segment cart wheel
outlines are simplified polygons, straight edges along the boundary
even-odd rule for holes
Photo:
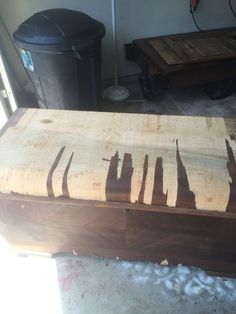
[[[155,88],[153,83],[153,79],[146,73],[142,73],[139,79],[140,84],[143,96],[144,96],[144,98],[151,101],[155,99],[156,95]]]
[[[225,98],[233,94],[236,89],[236,87],[235,80],[224,80],[226,81],[222,81],[214,82],[210,83],[205,86],[204,89],[209,98],[213,100],[216,100]]]

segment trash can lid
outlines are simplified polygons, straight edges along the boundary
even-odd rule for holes
[[[13,35],[15,41],[18,46],[25,49],[40,51],[62,51],[75,50],[85,46],[97,39],[102,38],[105,34],[105,29],[104,25],[87,15],[81,12],[65,9],[51,9],[45,11],[39,12],[35,14],[20,25],[16,32]]]

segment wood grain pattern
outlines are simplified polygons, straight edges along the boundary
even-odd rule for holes
[[[236,211],[234,165],[236,156],[235,119],[171,116],[137,115],[110,113],[76,112],[29,109],[22,114],[19,110],[20,119],[16,124],[7,129],[0,139],[0,162],[1,166],[0,177],[0,192],[9,193],[13,192],[25,195],[59,197],[89,200],[108,201],[177,207],[200,210]]]
[[[62,193],[63,191],[62,196],[65,198],[70,198],[70,196],[68,186],[68,175],[73,158],[74,154],[75,153],[72,153],[67,165],[63,176],[62,185]]]
[[[178,183],[177,198],[176,203],[176,207],[183,208],[187,208],[196,209],[195,195],[190,189],[189,182],[186,170],[181,158],[179,150],[178,141],[177,139],[176,144],[177,147],[176,156],[177,165]]]
[[[163,193],[163,162],[162,158],[157,158],[156,162],[154,178],[153,192],[152,196],[152,200],[151,205],[153,205],[166,206],[167,204],[168,190],[165,195],[165,193]]]
[[[230,145],[228,140],[226,140],[226,144],[228,156],[228,161],[227,166],[229,174],[231,178],[231,182],[229,182],[230,190],[229,200],[227,206],[226,210],[229,212],[236,212],[235,206],[236,200],[236,163],[233,151],[231,146]]]
[[[106,200],[109,201],[115,201],[119,200],[120,202],[129,203],[131,202],[131,183],[133,171],[132,162],[132,158],[131,154],[125,153],[123,159],[120,178],[118,178],[118,167],[119,161],[120,161],[118,152],[116,152],[116,153],[111,159],[106,181]]]
[[[14,126],[15,126],[24,114],[27,109],[21,108],[20,110],[16,110],[12,115],[11,117],[5,124],[1,129],[0,132],[0,137],[4,135],[5,131]]]
[[[139,194],[138,200],[138,204],[144,204],[144,196],[146,184],[146,181],[148,169],[148,155],[145,155],[145,158],[143,168],[143,175],[141,187]]]
[[[236,274],[236,251],[234,241],[236,237],[236,143],[235,139],[236,121],[232,119],[193,117],[121,114],[113,113],[73,112],[30,109],[16,112],[13,123],[10,121],[0,140],[0,235],[17,250],[49,253],[70,252],[122,259],[160,262],[167,259],[170,264],[196,266],[215,273]]]
[[[180,264],[199,267],[211,272],[228,274],[236,274],[236,253],[234,241],[236,234],[235,224],[236,220],[236,213],[221,213],[209,211],[200,211],[196,215],[196,210],[179,209],[139,205],[131,204],[90,201],[82,201],[70,199],[25,196],[0,194],[0,233],[14,249],[19,251],[52,253],[65,252],[75,252],[79,254],[84,254],[128,260],[138,260],[160,262],[167,259],[170,265]]]
[[[48,174],[47,183],[46,182],[48,194],[49,197],[54,197],[55,195],[54,193],[52,184],[53,174],[56,169],[63,154],[66,147],[62,147],[57,155],[55,160]]]
[[[207,32],[197,36],[194,34],[190,34],[183,36],[178,37],[166,36],[166,37],[150,41],[150,44],[166,63],[170,65],[181,64],[187,64],[196,63],[219,60],[226,59],[236,58],[236,48],[235,39],[232,37],[231,32],[226,32],[215,34],[211,32]]]

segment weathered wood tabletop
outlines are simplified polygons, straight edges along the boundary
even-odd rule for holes
[[[210,61],[223,60],[229,59],[236,58],[236,50],[235,31],[207,32],[198,32],[195,34],[187,34],[178,36],[162,37],[155,40],[151,40],[150,43],[155,50],[163,59],[168,64],[185,64],[198,63]]]
[[[167,258],[174,263],[181,262],[215,271],[236,272],[236,250],[231,238],[236,239],[236,119],[229,119],[205,117],[167,116],[136,114],[61,111],[36,109],[20,109],[2,130],[0,140],[0,233],[14,246],[19,249],[53,252],[76,250],[85,253],[113,257],[158,261]]]

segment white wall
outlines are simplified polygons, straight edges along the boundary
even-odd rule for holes
[[[190,13],[189,5],[190,1],[188,0],[118,0],[119,4],[119,11],[120,49],[120,59],[121,57],[120,68],[121,74],[126,73],[130,73],[137,69],[125,62],[123,55],[122,44],[129,42],[136,38],[141,38],[151,36],[170,34],[185,32],[196,31],[196,28],[192,20]],[[228,4],[228,0],[200,0],[199,10],[196,13],[196,18],[202,29],[209,29],[233,26],[236,26],[236,20],[229,8]],[[234,4],[236,9],[236,0],[232,0]]]
[[[120,67],[119,65],[120,76],[136,73],[140,70],[136,66],[125,61],[124,54],[123,44],[130,42],[134,39],[138,38],[165,34],[194,31],[195,27],[189,13],[189,0],[117,0],[118,12],[119,48]],[[103,77],[107,78],[112,76],[112,55],[111,10],[111,0],[0,0],[0,11],[10,32],[13,33],[19,24],[34,13],[41,10],[56,7],[62,7],[76,10],[80,10],[92,16],[105,24],[107,30],[107,34],[103,43]],[[228,0],[200,0],[200,6],[196,16],[197,21],[203,29],[227,27],[236,25],[236,20],[229,8],[228,4]],[[236,9],[236,0],[232,0],[235,5]]]

